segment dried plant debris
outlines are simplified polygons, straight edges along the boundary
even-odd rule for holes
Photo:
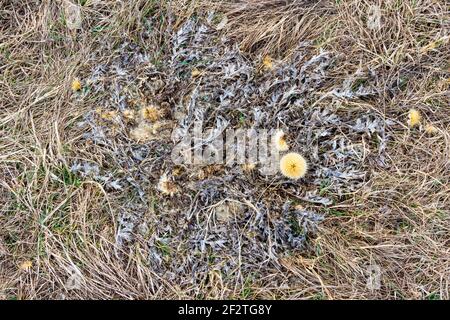
[[[116,194],[118,228],[116,232],[116,245],[121,248],[135,242],[135,234],[141,230],[147,247],[149,268],[184,286],[199,283],[210,270],[217,270],[226,275],[237,274],[241,276],[256,272],[262,276],[274,268],[279,268],[278,260],[280,256],[308,250],[309,240],[316,232],[318,224],[326,217],[321,208],[339,200],[342,195],[360,190],[366,185],[374,165],[388,165],[385,155],[391,124],[372,111],[353,109],[345,104],[346,100],[365,98],[378,94],[370,84],[375,75],[372,71],[366,75],[360,71],[342,83],[342,88],[330,90],[327,82],[336,57],[331,52],[317,51],[307,42],[301,43],[290,58],[284,61],[270,60],[270,68],[261,67],[268,64],[267,56],[251,62],[232,41],[220,35],[209,19],[191,19],[172,32],[168,46],[155,64],[151,54],[134,44],[126,43],[113,52],[112,57],[96,66],[89,77],[81,80],[88,89],[73,99],[87,99],[96,95],[96,106],[86,113],[79,125],[85,129],[84,139],[98,146],[104,160],[102,164],[79,159],[74,160],[71,170],[83,177],[101,183],[107,191]],[[176,168],[170,159],[172,147],[184,136],[196,120],[201,120],[206,127],[213,128],[210,138],[228,128],[286,128],[282,137],[289,140],[289,150],[295,150],[306,156],[309,167],[305,180],[289,181],[280,175],[269,178],[258,174],[255,166],[235,167],[216,166]],[[303,202],[306,209],[292,208],[286,196]],[[272,191],[264,192],[270,183],[276,183]]]

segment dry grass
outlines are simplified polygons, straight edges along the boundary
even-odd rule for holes
[[[0,12],[0,299],[95,298],[151,299],[156,298],[190,298],[195,291],[196,297],[215,298],[242,297],[246,298],[383,299],[449,299],[450,265],[449,241],[450,217],[449,157],[450,153],[448,10],[445,1],[381,1],[381,28],[367,29],[367,14],[371,1],[301,1],[249,0],[208,3],[201,1],[138,1],[128,4],[112,1],[87,1],[83,7],[83,29],[76,31],[67,29],[62,19],[64,1],[15,1],[1,0]],[[240,44],[240,48],[251,58],[269,54],[281,60],[289,56],[301,41],[311,41],[313,48],[327,50],[339,57],[323,92],[328,92],[359,71],[376,71],[375,87],[381,92],[376,97],[342,100],[344,110],[372,110],[395,124],[389,128],[392,138],[387,147],[388,166],[373,166],[367,186],[358,192],[339,197],[340,201],[327,209],[327,215],[311,245],[315,251],[283,257],[278,272],[241,286],[227,287],[222,278],[213,271],[200,283],[182,287],[148,266],[146,238],[138,234],[132,245],[121,248],[116,246],[117,216],[121,202],[98,182],[82,179],[68,170],[73,157],[94,159],[103,164],[111,162],[98,147],[82,141],[83,130],[76,125],[88,110],[92,110],[101,97],[93,96],[83,100],[73,99],[70,84],[75,77],[83,78],[100,61],[108,61],[117,45],[130,39],[138,43],[156,58],[167,42],[165,30],[176,30],[187,17],[205,12],[213,7],[229,21],[221,31]],[[439,130],[428,136],[423,130],[407,128],[407,111],[412,108],[420,110],[426,123],[431,123]],[[381,269],[381,289],[369,290],[366,285],[370,265]],[[147,38],[141,38],[149,16],[160,20],[159,28],[153,29]],[[80,289],[71,289],[70,279],[73,274],[82,274]],[[150,210],[144,213],[142,220],[151,219],[155,213]],[[24,271],[21,264],[31,260],[32,266]],[[317,92],[318,105],[329,103],[319,99],[322,92]]]
[[[228,23],[224,28],[229,36],[237,40],[244,51],[259,52],[265,55],[272,54],[283,57],[288,56],[292,49],[296,48],[301,41],[315,39],[319,38],[327,25],[326,20],[332,17],[335,10],[330,2],[326,1],[311,1],[295,0],[291,1],[275,0],[246,0],[237,2],[225,1],[220,4],[215,6],[218,10],[224,10]]]

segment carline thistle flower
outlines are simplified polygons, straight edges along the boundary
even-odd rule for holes
[[[291,179],[297,180],[298,179],[304,177],[307,171],[308,167],[307,163],[303,156],[297,153],[292,152],[283,156],[280,161],[280,170],[283,175]]]
[[[286,141],[286,137],[284,132],[281,130],[280,130],[275,133],[275,141],[274,139],[275,144],[275,148],[279,151],[285,151],[289,150],[289,147]]]
[[[419,125],[421,120],[421,115],[419,111],[415,109],[411,109],[409,112],[408,117],[408,124],[411,128],[412,127]]]

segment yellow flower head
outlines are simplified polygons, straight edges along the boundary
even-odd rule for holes
[[[19,267],[21,270],[25,270],[25,271],[29,270],[32,266],[33,265],[32,261],[28,260],[27,260],[23,262],[22,262]]]
[[[275,137],[275,148],[279,151],[286,151],[290,148],[289,147],[286,141],[284,132],[281,130],[280,130],[276,132]]]
[[[191,71],[191,75],[193,78],[198,76],[201,75],[201,71],[196,68],[195,68]]]
[[[438,132],[438,129],[434,126],[431,124],[427,124],[425,127],[425,132],[430,135],[432,135]]]
[[[153,122],[157,121],[163,114],[162,110],[158,109],[157,107],[152,105],[152,106],[145,107],[140,110],[140,112],[142,119],[145,119],[150,121]]]
[[[421,119],[421,115],[419,111],[415,109],[410,109],[408,117],[408,125],[411,127],[413,127],[419,124],[420,124]]]
[[[308,166],[306,161],[303,156],[297,153],[292,152],[283,156],[280,161],[280,170],[283,175],[291,179],[298,179],[302,177],[306,174]]]
[[[80,81],[78,79],[74,79],[71,85],[71,87],[73,91],[77,91],[81,90],[82,86]]]
[[[183,172],[183,168],[179,166],[175,166],[173,170],[172,171],[172,175],[175,176],[180,176]]]
[[[124,109],[122,113],[124,118],[128,120],[134,120],[135,118],[135,114],[134,110],[130,109]]]
[[[157,189],[163,193],[163,194],[168,195],[172,197],[173,195],[179,191],[177,185],[173,182],[169,180],[166,174],[163,174],[160,179],[157,186]]]
[[[249,172],[253,171],[256,167],[256,164],[251,162],[243,164],[242,165],[242,170],[245,172]]]
[[[273,69],[273,65],[272,58],[268,55],[263,58],[263,66],[268,70],[269,70]]]
[[[138,126],[131,130],[130,133],[131,138],[139,142],[144,142],[155,138],[153,126],[144,122],[140,122]]]
[[[100,117],[104,120],[108,120],[110,121],[116,119],[118,115],[117,111],[105,111],[100,113]]]

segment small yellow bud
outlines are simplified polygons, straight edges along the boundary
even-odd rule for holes
[[[430,124],[427,124],[425,127],[425,132],[430,135],[432,135],[438,132],[438,129],[434,126]]]
[[[130,109],[125,109],[122,114],[123,114],[123,117],[128,120],[132,120],[135,119],[135,114],[134,110]]]
[[[33,263],[32,265],[32,261],[28,260],[20,264],[19,269],[27,271],[32,268]]]
[[[71,87],[73,91],[77,91],[81,90],[82,86],[80,81],[78,79],[74,79],[76,80],[72,80],[74,81],[72,82]]]
[[[191,75],[193,78],[199,76],[201,73],[201,71],[196,68],[194,68],[191,73]]]
[[[242,164],[242,170],[245,172],[249,172],[253,171],[256,167],[256,164],[254,163],[244,163],[246,164]]]
[[[148,120],[152,122],[156,122],[159,118],[163,116],[163,114],[162,110],[161,110],[155,106],[151,105],[152,106],[145,107],[140,110],[140,112],[142,119],[144,119]]]
[[[419,111],[415,109],[411,109],[409,112],[408,119],[408,125],[411,127],[413,127],[420,124],[421,119],[421,115]]]
[[[286,151],[290,148],[289,147],[286,141],[284,132],[281,130],[279,130],[275,135],[275,148],[279,151]]]
[[[268,55],[263,58],[263,64],[265,68],[269,70],[273,69],[273,65],[272,58]]]

